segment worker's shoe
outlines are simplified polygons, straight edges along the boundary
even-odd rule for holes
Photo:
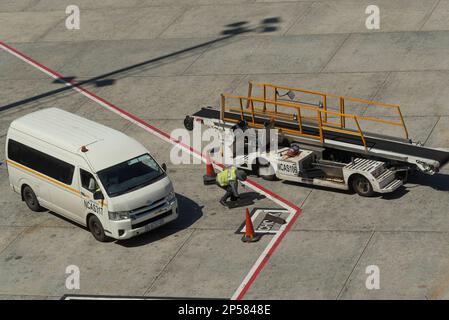
[[[221,200],[219,201],[221,205],[222,204],[224,206],[226,206],[226,204],[224,200]]]

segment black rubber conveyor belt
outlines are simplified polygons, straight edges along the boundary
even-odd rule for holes
[[[441,167],[442,166],[449,162],[449,152],[438,150],[397,141],[387,140],[373,137],[365,136],[367,147],[412,156],[438,161]],[[348,143],[363,146],[362,140],[358,137],[349,134],[326,131],[324,135],[325,139]],[[220,119],[220,111],[215,109],[207,108],[202,108],[201,110],[192,115],[195,116],[214,119]],[[298,130],[298,125],[294,123],[290,123],[285,121],[276,121],[275,125],[278,127],[287,129]],[[308,134],[315,135],[319,135],[318,127],[303,124],[303,131]],[[230,112],[226,112],[224,117],[240,120],[240,114]],[[256,116],[255,119],[256,123],[263,124],[268,120],[266,118]],[[245,120],[252,123],[252,117],[246,115]]]

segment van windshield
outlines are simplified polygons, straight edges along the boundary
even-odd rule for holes
[[[166,175],[164,172],[154,159],[149,154],[145,154],[140,156],[118,164],[106,169],[99,171],[98,175],[109,197],[113,197],[136,190],[148,185]]]

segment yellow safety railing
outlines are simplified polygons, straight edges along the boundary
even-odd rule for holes
[[[325,142],[324,132],[329,131],[343,133],[360,137],[362,143],[367,151],[366,140],[359,123],[359,116],[348,114],[344,114],[334,111],[326,110],[308,105],[304,105],[297,103],[292,103],[281,101],[276,101],[252,97],[225,95],[221,95],[221,120],[229,122],[238,122],[242,120],[251,120],[247,123],[252,127],[263,128],[263,124],[256,122],[256,116],[262,116],[267,117],[271,120],[289,120],[297,122],[297,129],[291,129],[275,125],[273,127],[283,132],[306,137],[319,139],[321,143]],[[323,121],[323,115],[335,115],[344,119],[349,118],[354,120],[357,130],[350,130],[333,126]],[[307,117],[308,121],[313,120],[317,123],[318,134],[312,134],[304,132],[303,121],[306,117],[302,116],[305,111],[316,113],[314,117]],[[267,107],[272,106],[287,108],[294,111],[293,113],[274,111],[268,112]],[[227,112],[231,112],[240,117],[231,117],[227,116]],[[229,100],[239,101],[234,105],[229,104]],[[260,107],[256,106],[255,103],[260,103],[264,106]]]
[[[282,102],[291,105],[304,106],[306,105],[313,106],[323,111],[323,116],[322,123],[325,125],[341,127],[340,129],[346,128],[346,118],[353,115],[346,114],[346,102],[354,102],[358,104],[366,105],[374,107],[393,110],[400,121],[394,121],[365,116],[356,116],[356,120],[362,120],[402,127],[404,131],[406,140],[409,136],[400,107],[396,105],[377,102],[343,96],[320,92],[271,84],[265,83],[255,83],[249,82],[248,93],[248,97],[253,97],[253,86],[261,88],[261,96],[254,97],[263,100],[263,112],[270,113],[277,117],[282,115],[277,111]],[[309,104],[304,101],[280,99],[280,95],[279,90],[283,90],[288,91],[283,95],[288,95],[289,92],[308,94],[319,99],[318,104]],[[329,102],[330,98],[337,99],[339,112],[329,112]],[[328,120],[330,114],[339,116],[339,122],[332,122]],[[274,106],[274,110],[267,110],[267,101],[272,101]],[[249,100],[246,105],[247,110],[249,107]]]

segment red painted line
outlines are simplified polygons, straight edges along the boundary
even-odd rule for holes
[[[288,224],[279,237],[270,249],[258,266],[249,280],[240,293],[236,298],[236,300],[242,300],[245,295],[256,279],[268,261],[271,256],[279,245],[285,236],[292,227],[301,213],[301,209],[298,208],[294,215]]]
[[[65,80],[63,76],[45,66],[28,56],[20,52],[2,41],[0,41],[0,45],[6,48],[30,63],[41,68],[66,84],[71,86],[75,90],[79,90],[109,106],[109,107],[126,116],[164,137],[181,146],[187,149],[191,152],[202,157],[204,160],[208,157],[196,150],[191,146],[185,144],[177,139],[175,139],[167,133],[159,129],[140,119],[102,98],[71,81]],[[247,178],[246,182],[256,188],[283,203],[296,212],[286,227],[272,246],[261,262],[257,267],[255,271],[236,299],[241,300],[254,282],[269,259],[293,225],[301,213],[301,209],[294,204],[255,182]],[[221,163],[214,161],[215,164],[223,168],[224,167]]]
[[[251,180],[247,179],[248,184],[250,184],[254,186],[259,189],[268,194],[274,198],[282,202],[288,206],[292,209],[296,211],[301,210],[300,208],[291,202],[279,196],[279,195],[264,187]]]
[[[61,76],[54,71],[41,64],[33,59],[20,52],[14,48],[6,44],[5,42],[1,41],[0,40],[0,44],[5,47],[14,52],[18,55],[27,60],[35,64],[41,68],[45,69],[46,71],[55,75],[59,78],[63,78]]]

